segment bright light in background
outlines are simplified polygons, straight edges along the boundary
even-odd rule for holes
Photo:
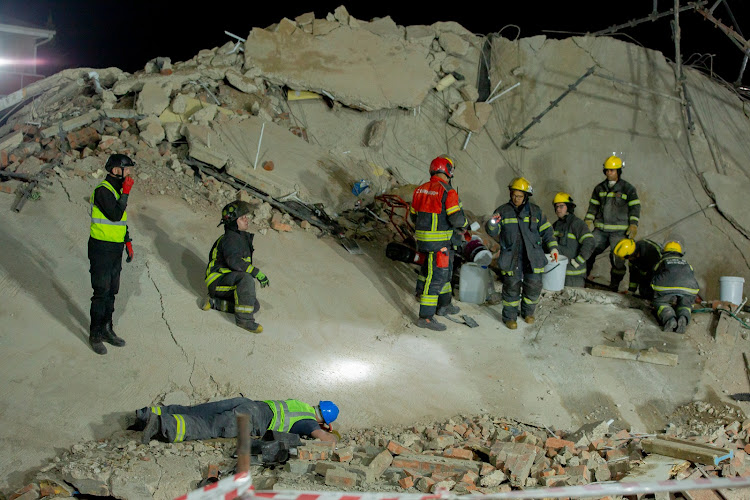
[[[372,367],[369,363],[353,360],[344,360],[336,362],[333,366],[327,367],[325,375],[329,383],[362,381],[372,375]]]
[[[0,67],[5,66],[13,65],[18,66],[33,66],[42,65],[45,61],[38,59],[14,59],[0,58]]]

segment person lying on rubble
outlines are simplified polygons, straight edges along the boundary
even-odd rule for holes
[[[652,300],[654,295],[651,283],[654,273],[654,268],[658,264],[662,257],[662,249],[660,245],[650,240],[646,239],[636,241],[626,238],[617,243],[614,249],[614,254],[618,257],[627,261],[630,276],[629,281],[628,291],[623,293],[635,294],[637,291],[645,300]]]
[[[652,302],[657,317],[664,332],[671,332],[684,333],[690,321],[693,304],[699,291],[699,287],[692,266],[684,259],[682,245],[677,241],[668,241],[663,248],[661,259],[654,269],[654,274],[651,284],[654,294],[654,298]]]
[[[218,438],[231,438],[237,436],[237,414],[249,414],[251,422],[251,436],[261,436],[268,430],[292,433],[324,441],[337,441],[330,425],[338,418],[339,410],[337,405],[330,401],[320,401],[318,405],[312,406],[295,399],[257,401],[242,397],[190,406],[173,405],[145,407],[135,411],[139,425],[144,425],[141,442],[146,445],[153,439],[174,442]]]
[[[566,270],[565,286],[574,287],[584,287],[585,283],[586,267],[587,260],[593,251],[595,245],[593,236],[584,222],[574,214],[575,204],[569,194],[564,192],[558,192],[553,199],[553,207],[558,219],[553,225],[554,234],[558,242],[559,252],[569,259],[569,264]]]
[[[528,180],[522,177],[518,177],[511,180],[508,186],[510,200],[496,209],[485,225],[487,233],[499,243],[501,248],[498,264],[501,270],[502,288],[502,320],[509,329],[516,329],[519,306],[526,323],[531,324],[535,321],[534,315],[542,289],[542,274],[548,261],[545,255],[543,245],[551,255],[554,261],[558,261],[559,254],[553,228],[547,220],[539,206],[528,201],[533,194],[533,189]]]
[[[234,201],[223,207],[220,225],[224,225],[224,234],[215,241],[210,251],[205,280],[209,296],[202,306],[203,310],[215,309],[234,313],[236,325],[252,333],[260,333],[264,330],[261,325],[255,322],[254,314],[258,312],[260,305],[257,299],[254,279],[257,279],[262,288],[270,285],[269,279],[252,261],[254,249],[253,244],[254,234],[247,232],[249,225],[248,215],[250,211],[250,205],[243,201]]]

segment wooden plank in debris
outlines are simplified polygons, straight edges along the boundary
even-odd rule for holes
[[[598,345],[593,347],[591,353],[593,356],[618,359],[631,360],[670,366],[677,366],[678,362],[678,356],[674,354],[660,352],[654,349],[642,350],[619,347],[603,345]]]
[[[652,438],[642,440],[641,444],[644,451],[691,461],[695,463],[710,465],[718,465],[721,461],[732,458],[734,454],[732,450],[681,439],[675,438],[668,436],[661,438]]]
[[[652,481],[659,481],[671,479],[678,473],[686,469],[690,466],[690,462],[686,460],[654,453],[647,456],[643,461],[628,472],[623,479],[625,481],[637,481],[641,482]]]

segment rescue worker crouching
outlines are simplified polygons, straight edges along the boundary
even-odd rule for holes
[[[566,271],[565,286],[585,287],[586,263],[594,248],[594,241],[593,236],[585,223],[574,214],[575,204],[568,193],[558,192],[553,199],[553,207],[558,219],[553,225],[554,234],[557,239],[559,252],[569,259],[569,264]]]
[[[127,262],[132,262],[134,254],[127,224],[127,204],[134,181],[130,173],[135,164],[126,154],[111,154],[105,165],[107,176],[94,190],[90,197],[91,211],[90,236],[88,240],[88,256],[90,263],[91,284],[93,289],[90,312],[91,317],[89,343],[96,354],[102,355],[108,353],[103,341],[115,346],[124,346],[126,342],[114,332],[112,320],[115,298],[119,290],[123,251],[127,252]]]
[[[415,189],[410,209],[410,217],[415,226],[415,238],[418,251],[426,254],[425,260],[421,267],[417,283],[417,290],[420,302],[419,316],[417,326],[437,331],[444,331],[447,327],[435,319],[434,314],[441,316],[458,313],[461,309],[451,304],[452,294],[451,280],[454,255],[452,240],[455,231],[465,232],[468,225],[457,191],[450,184],[455,168],[453,161],[445,156],[439,156],[432,161],[429,168],[430,180]]]
[[[540,207],[530,202],[529,198],[533,195],[533,189],[528,180],[522,177],[516,177],[508,184],[510,201],[496,209],[493,215],[486,223],[486,230],[489,235],[497,240],[501,247],[498,265],[501,271],[502,289],[502,319],[508,328],[516,329],[519,303],[522,315],[527,323],[533,323],[535,310],[542,288],[542,274],[548,261],[544,251],[543,244],[555,260],[558,260],[557,242],[551,225],[543,214]]]
[[[585,220],[593,232],[595,243],[595,248],[587,263],[587,271],[590,276],[596,257],[609,248],[611,268],[610,275],[610,290],[617,291],[626,271],[625,262],[616,256],[613,251],[618,242],[624,238],[634,239],[637,233],[641,207],[636,188],[621,178],[624,163],[621,158],[613,154],[604,162],[603,171],[606,179],[597,185],[593,190]]]
[[[656,310],[657,317],[665,332],[674,331],[678,333],[684,333],[691,317],[692,306],[699,291],[699,287],[692,266],[684,259],[682,245],[676,241],[669,241],[664,245],[661,259],[654,269],[654,274],[651,285],[654,291],[653,305]]]
[[[222,218],[219,225],[224,225],[224,234],[217,239],[210,252],[205,281],[209,297],[203,305],[204,311],[213,308],[234,313],[236,325],[252,333],[259,333],[263,331],[262,326],[255,322],[254,315],[261,307],[257,300],[254,279],[257,279],[261,287],[269,286],[270,282],[266,275],[252,263],[254,234],[247,232],[249,221],[247,215],[250,211],[250,205],[243,201],[235,201],[226,205],[222,211]]]
[[[637,291],[645,300],[652,300],[654,295],[651,286],[651,282],[653,277],[654,269],[661,259],[662,255],[661,246],[654,242],[646,239],[637,241],[628,238],[624,238],[614,247],[614,252],[616,256],[627,261],[630,276],[628,289],[627,293],[635,294]]]
[[[252,436],[261,437],[267,430],[271,430],[296,434],[326,441],[337,441],[330,425],[338,418],[339,408],[332,401],[320,401],[318,405],[312,406],[296,399],[257,401],[242,397],[190,406],[173,405],[144,407],[136,411],[136,417],[143,429],[141,442],[147,445],[154,438],[170,442],[179,442],[204,439],[225,438],[237,437],[237,414],[250,414],[252,427],[250,431]]]

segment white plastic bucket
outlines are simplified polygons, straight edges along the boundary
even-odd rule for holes
[[[459,284],[459,300],[466,303],[481,304],[485,302],[487,297],[487,293],[491,277],[490,270],[475,263],[466,263],[461,266]]]
[[[720,279],[720,300],[732,303],[733,304],[738,305],[742,302],[744,281],[745,281],[743,277],[728,276],[722,276]]]
[[[565,284],[566,271],[568,262],[568,258],[561,254],[558,256],[558,262],[554,262],[550,254],[546,255],[548,262],[544,269],[542,280],[543,289],[550,291],[559,291],[563,289]]]

